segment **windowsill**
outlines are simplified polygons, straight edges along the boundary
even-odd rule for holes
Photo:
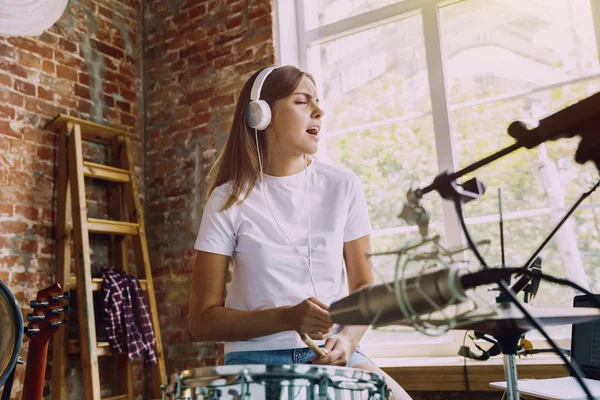
[[[395,358],[372,358],[372,361],[398,382],[407,391],[466,391],[462,357],[456,356],[454,357],[417,357]],[[563,364],[559,357],[554,355],[537,354],[529,357],[516,358],[518,379],[541,379],[554,378],[568,376],[568,370]],[[491,382],[505,381],[502,356],[495,356],[486,361],[467,360],[467,368],[470,391],[499,391],[489,386]]]

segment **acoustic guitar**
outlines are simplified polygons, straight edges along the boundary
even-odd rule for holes
[[[54,284],[49,287],[38,292],[35,300],[29,302],[33,312],[27,315],[28,326],[24,328],[25,333],[29,338],[29,347],[27,358],[24,382],[23,394],[22,398],[29,400],[41,400],[43,395],[43,390],[47,357],[48,344],[51,337],[59,328],[61,324],[67,323],[68,319],[62,319],[63,313],[68,313],[69,307],[63,305],[63,299],[67,299],[70,297],[69,292],[62,292],[62,287],[58,284]]]

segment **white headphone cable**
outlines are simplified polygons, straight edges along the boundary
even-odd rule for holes
[[[308,190],[308,177],[306,157],[304,155],[304,160],[305,166],[304,170],[305,174],[305,193],[307,202],[308,214],[308,240],[309,244],[308,251],[308,261],[302,253],[289,237],[279,223],[275,217],[270,206],[266,193],[268,185],[264,184],[263,175],[263,169],[257,132],[257,129],[254,129],[258,156],[259,160],[260,176],[262,187],[263,196],[267,205],[267,207],[273,219],[281,231],[288,241],[295,249],[301,257],[307,268],[308,269],[315,297],[318,298],[315,281],[312,270],[312,247],[311,230],[310,207],[310,202]]]

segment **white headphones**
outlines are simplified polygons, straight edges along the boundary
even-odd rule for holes
[[[246,109],[246,118],[248,125],[252,128],[259,130],[265,130],[271,121],[271,109],[266,101],[260,99],[261,90],[266,78],[270,75],[272,71],[279,67],[265,67],[258,75],[254,81],[251,91],[250,100],[251,100]]]

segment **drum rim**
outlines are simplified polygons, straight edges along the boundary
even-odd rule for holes
[[[23,320],[20,307],[16,299],[6,284],[0,279],[0,296],[5,297],[9,307],[11,309],[13,318],[15,322],[15,333],[16,337],[15,342],[15,348],[5,371],[0,371],[0,387],[2,387],[10,374],[13,370],[18,360],[23,338],[24,329],[23,328]]]
[[[321,374],[330,371],[335,371],[332,377],[341,377],[360,380],[377,384],[385,384],[385,378],[381,375],[373,372],[346,367],[326,365],[304,364],[236,364],[234,365],[222,365],[198,367],[179,371],[172,374],[166,388],[167,392],[174,389],[176,382],[181,379],[185,381],[192,380],[205,379],[210,380],[223,379],[229,377],[237,377],[245,370],[249,373],[250,377],[272,374],[300,373],[302,375],[297,378],[308,379],[305,375],[314,373]],[[225,370],[236,370],[225,374]],[[218,385],[214,387],[228,386],[226,385]],[[204,374],[197,373],[204,371]]]
[[[343,371],[348,372],[352,371],[353,375],[359,375],[372,377],[373,376],[381,377],[381,375],[370,371],[356,369],[349,367],[327,365],[309,364],[234,364],[230,365],[224,365],[206,366],[181,370],[171,374],[171,379],[175,380],[182,375],[186,378],[208,378],[208,375],[197,375],[193,373],[201,370],[214,372],[215,375],[223,375],[223,370],[238,369],[237,374],[246,368],[251,373],[280,373],[292,371],[299,369],[305,369],[309,371],[323,369],[336,371],[340,373],[335,376],[347,376]],[[220,374],[215,373],[220,372]]]

